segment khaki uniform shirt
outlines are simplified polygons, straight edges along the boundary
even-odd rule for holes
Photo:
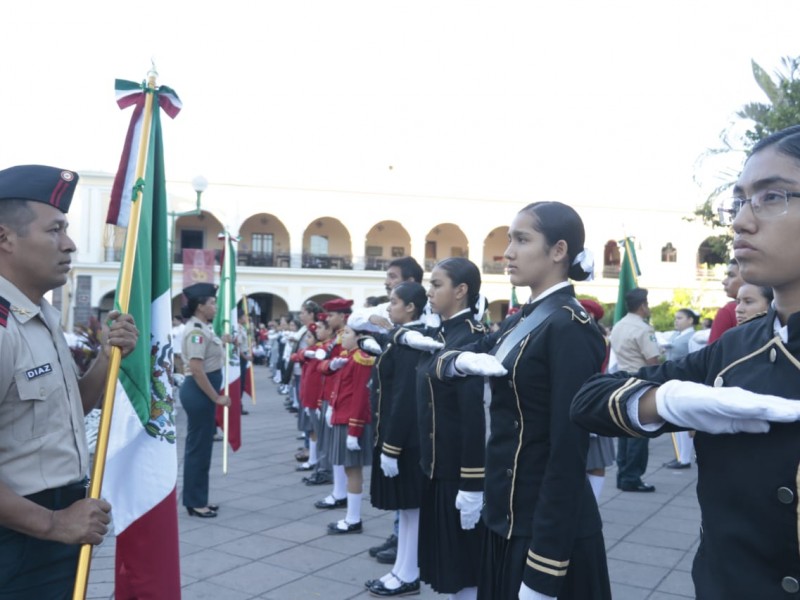
[[[193,318],[187,322],[183,337],[182,352],[182,358],[184,362],[184,371],[186,375],[190,375],[189,361],[196,358],[203,359],[203,372],[208,373],[222,368],[225,353],[223,344],[220,338],[215,335],[212,324],[204,324]]]
[[[0,417],[0,480],[19,495],[27,495],[77,482],[86,476],[89,466],[89,455],[84,426],[84,415],[78,384],[77,368],[61,328],[59,312],[44,299],[37,306],[7,279],[0,277]]]
[[[613,326],[610,338],[611,346],[616,355],[620,371],[634,372],[646,365],[646,360],[660,356],[660,351],[655,336],[654,329],[639,315],[632,313],[628,313]]]

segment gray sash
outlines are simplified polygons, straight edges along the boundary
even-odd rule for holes
[[[582,307],[574,297],[566,297],[562,294],[554,293],[544,299],[532,312],[529,316],[521,320],[518,324],[502,341],[494,354],[498,361],[503,363],[510,351],[514,348],[529,334],[534,331],[560,307],[566,305],[583,313]]]

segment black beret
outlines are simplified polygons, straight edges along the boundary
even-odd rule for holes
[[[67,214],[79,178],[78,174],[72,171],[43,165],[20,165],[0,170],[0,201],[11,200],[24,200],[38,202],[50,205]]]
[[[215,297],[216,295],[217,286],[210,283],[196,283],[183,289],[183,293],[189,301],[194,298],[207,297]]]

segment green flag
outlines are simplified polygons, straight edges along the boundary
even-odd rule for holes
[[[619,277],[619,281],[618,296],[614,314],[613,323],[617,323],[627,312],[625,305],[625,295],[630,291],[638,287],[638,278],[640,272],[635,252],[633,238],[627,237],[622,241],[623,247],[623,257]]]
[[[176,491],[177,469],[176,435],[172,381],[171,312],[167,204],[160,112],[168,98],[168,88],[155,88],[152,116],[143,178],[132,183],[142,189],[138,236],[134,254],[128,311],[133,317],[140,334],[135,350],[121,361],[112,417],[102,495],[112,504],[116,537],[116,563],[115,594],[117,598],[180,597],[180,575]],[[122,174],[137,171],[129,165],[136,160],[146,93],[140,86],[131,101],[137,106],[132,119],[133,136],[127,137],[120,168]],[[118,223],[129,211],[121,210],[111,222]],[[122,272],[118,289],[122,287]]]

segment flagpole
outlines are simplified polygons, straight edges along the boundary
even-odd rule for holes
[[[248,369],[252,395],[251,396],[252,404],[256,405],[256,394],[254,378],[254,371],[253,367],[254,363],[252,359],[252,349],[253,345],[250,336],[250,326],[251,324],[249,314],[248,298],[242,287],[242,294],[245,320],[245,324],[247,337],[248,351],[251,355],[250,368]],[[242,381],[242,390],[244,385]]]
[[[118,294],[118,303],[121,313],[128,313],[139,228],[143,188],[140,184],[143,180],[148,151],[157,73],[153,68],[148,74],[147,88],[135,177],[136,185],[134,189],[122,263]],[[109,435],[118,378],[122,358],[120,347],[111,346],[95,454],[88,493],[88,498],[99,499],[101,491],[109,439]],[[92,550],[92,544],[82,544],[80,551],[73,596],[73,600],[84,600],[86,595]]]
[[[226,228],[224,234],[224,254],[225,258],[222,266],[223,302],[223,333],[230,336],[231,332],[230,314],[231,308],[229,305],[230,299],[229,287],[230,285],[230,274],[226,268],[227,263],[231,260],[230,253],[229,234]],[[223,406],[223,455],[222,464],[223,474],[227,475],[228,467],[229,416],[229,406]],[[226,346],[224,370],[224,390],[225,396],[229,398],[230,390],[229,382],[230,342],[226,342]]]

